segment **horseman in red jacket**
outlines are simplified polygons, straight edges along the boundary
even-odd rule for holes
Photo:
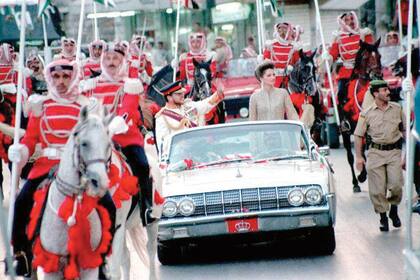
[[[291,24],[286,22],[277,23],[274,27],[274,34],[273,32],[274,39],[270,42],[266,42],[266,47],[263,54],[264,59],[272,62],[275,66],[275,72],[276,78],[275,87],[287,88],[288,81],[288,77],[287,77],[292,70],[294,64],[298,61],[299,57],[299,53],[294,47],[291,41],[293,32]]]
[[[152,66],[150,54],[145,52],[146,44],[148,44],[147,40],[145,36],[137,35],[133,35],[133,37],[129,47],[128,61],[129,65],[129,78],[133,78],[142,80],[143,86],[146,86],[150,84],[151,79],[153,75],[153,66]]]
[[[360,40],[364,41],[371,44],[375,41],[369,29],[360,29],[356,13],[352,11],[344,13],[337,18],[340,28],[329,50],[329,54],[323,54],[323,60],[329,60],[336,61],[339,57],[343,61],[343,65],[340,69],[337,76],[338,86],[338,94],[339,108],[343,108],[347,101],[347,89],[355,63],[356,55],[360,48]],[[341,119],[343,119],[342,115]]]
[[[10,147],[8,152],[10,160],[17,164],[19,172],[27,162],[30,156],[34,154],[36,145],[40,143],[41,147],[40,157],[35,162],[22,189],[16,199],[14,207],[14,214],[12,238],[15,257],[17,264],[16,271],[18,275],[29,277],[31,273],[31,263],[32,257],[31,244],[26,234],[26,230],[34,200],[33,196],[39,185],[46,179],[53,168],[59,164],[63,149],[74,127],[78,121],[81,108],[89,104],[89,100],[85,97],[80,95],[78,88],[79,79],[77,63],[65,60],[58,60],[49,64],[45,70],[45,74],[49,92],[48,96],[33,95],[29,100],[30,115],[27,129],[19,144],[15,144]],[[115,221],[115,207],[108,193],[100,202],[108,209],[112,221]]]
[[[76,40],[72,38],[61,37],[61,47],[62,49],[60,53],[55,55],[54,54],[53,60],[64,59],[69,60],[67,61],[72,61],[76,59]]]
[[[206,37],[204,33],[198,32],[196,33],[191,33],[188,38],[189,51],[180,55],[179,60],[179,79],[183,81],[183,80],[187,80],[187,84],[184,88],[187,90],[186,95],[190,92],[193,86],[194,82],[194,71],[195,67],[193,63],[193,59],[199,62],[211,61],[210,69],[211,69],[213,79],[216,75],[216,62],[217,61],[213,60],[214,53],[207,50],[206,45]]]
[[[105,42],[102,40],[98,40],[91,42],[89,45],[89,57],[82,62],[83,72],[83,78],[86,79],[90,78],[92,76],[96,73],[100,74],[101,68],[100,61],[102,52],[105,46]]]
[[[149,174],[150,169],[144,149],[144,139],[139,128],[142,124],[141,114],[139,110],[139,106],[140,94],[143,93],[143,86],[139,79],[132,79],[128,78],[127,67],[127,57],[126,48],[119,42],[106,46],[101,57],[101,76],[89,80],[83,85],[85,93],[98,99],[111,112],[123,117],[128,127],[127,131],[113,136],[113,141],[119,146],[134,174],[138,178],[141,192],[141,217],[144,224],[152,222],[151,212],[152,202],[152,183]]]

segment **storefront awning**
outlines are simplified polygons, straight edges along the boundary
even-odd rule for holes
[[[321,11],[322,10],[355,10],[357,9],[362,5],[369,1],[367,0],[354,0],[350,1],[336,0],[330,0],[320,6]]]

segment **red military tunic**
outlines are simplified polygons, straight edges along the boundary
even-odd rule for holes
[[[275,40],[264,50],[263,55],[264,59],[268,59],[274,63],[275,67],[275,72],[276,78],[275,87],[280,87],[282,83],[286,86],[288,81],[286,69],[288,65],[293,66],[299,59],[299,53],[295,50],[293,45],[290,43],[283,43]]]
[[[83,63],[83,78],[86,79],[90,78],[92,74],[92,71],[101,73],[101,67],[100,60],[95,60],[91,58],[87,58]]]
[[[88,104],[86,97],[80,96],[75,102],[69,103],[64,103],[58,102],[50,98],[43,102],[43,108],[42,113],[37,117],[34,112],[30,114],[28,126],[24,136],[20,142],[28,147],[30,156],[34,153],[36,144],[40,143],[43,150],[42,155],[35,162],[28,176],[28,179],[33,179],[47,174],[53,166],[59,163],[60,156],[65,145],[71,133],[79,118],[79,114],[82,106]]]
[[[129,60],[129,78],[131,78],[142,79],[142,75],[144,72],[150,77],[152,77],[153,73],[153,69],[152,64],[149,58],[146,54],[143,53],[140,57],[135,55],[132,55]]]
[[[190,52],[181,54],[180,57],[179,65],[180,77],[179,75],[180,80],[187,79],[187,84],[185,88],[189,93],[194,83],[194,71],[195,67],[193,63],[193,58],[198,62],[205,62],[212,59],[212,53],[207,51],[202,54],[195,54],[195,55]],[[213,59],[210,66],[210,69],[212,73],[212,77],[216,77],[216,63]]]
[[[364,35],[360,33],[356,34],[351,34],[347,32],[340,31],[334,40],[329,52],[332,57],[334,61],[340,57],[343,61],[343,67],[340,68],[337,79],[349,79],[352,73],[354,66],[356,55],[360,48],[360,40],[364,41],[370,44],[374,43],[373,42],[373,35],[369,34]]]
[[[18,71],[16,71],[12,65],[8,65],[0,64],[0,85],[7,84],[15,84],[17,89],[18,79]],[[29,96],[32,92],[32,82],[30,78],[30,76],[24,76],[24,89]],[[16,103],[16,94],[4,94],[5,98],[9,99],[15,106]]]
[[[113,141],[123,147],[134,145],[144,146],[144,140],[143,136],[140,132],[139,127],[142,124],[139,109],[139,94],[131,94],[123,92],[124,81],[114,82],[110,82],[100,78],[97,80],[97,85],[91,92],[86,94],[96,98],[112,112],[114,112],[118,115],[124,117],[129,128],[127,132],[123,134],[118,134],[113,137]],[[114,101],[117,102],[117,107],[113,108]],[[118,101],[115,101],[115,98],[119,92]]]

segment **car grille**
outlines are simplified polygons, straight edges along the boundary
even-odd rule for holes
[[[295,188],[300,188],[304,190],[311,187],[318,187],[322,189],[319,185],[298,185],[300,186],[273,187],[255,188],[236,190],[231,190],[193,194],[180,196],[173,196],[167,198],[177,202],[186,197],[190,198],[194,201],[195,207],[195,211],[192,216],[206,216],[239,213],[246,213],[270,210],[274,210],[291,207],[295,208],[295,206],[290,205],[287,198],[289,191]],[[327,202],[324,197],[320,204],[321,206]],[[311,205],[305,203],[301,207],[307,207]],[[182,217],[182,214],[178,214],[174,217]]]

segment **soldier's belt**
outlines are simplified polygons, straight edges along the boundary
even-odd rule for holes
[[[44,148],[41,153],[42,158],[43,157],[47,157],[49,159],[60,159],[62,152],[62,150],[57,148],[53,148],[49,147],[50,148]]]
[[[372,142],[371,141],[370,147],[376,149],[386,151],[396,149],[401,149],[402,147],[402,139],[399,139],[398,141],[392,144],[379,144]]]

